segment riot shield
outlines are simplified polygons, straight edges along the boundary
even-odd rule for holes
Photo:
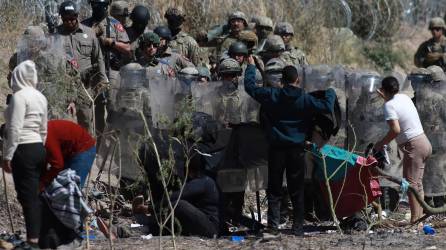
[[[384,118],[384,114],[383,110],[384,100],[380,97],[376,91],[381,85],[381,76],[375,72],[359,71],[355,71],[347,73],[348,118],[350,125],[348,129],[348,149],[363,155],[369,143],[375,143],[383,137],[388,132],[388,126]],[[390,159],[390,164],[385,166],[386,170],[395,176],[402,176],[402,162],[398,155],[398,146],[394,140],[388,146],[388,152]],[[395,184],[382,178],[379,183],[383,186],[396,186]]]
[[[48,104],[48,113],[50,119],[75,119],[66,112],[69,103],[77,99],[77,94],[80,90],[77,85],[75,78],[68,73],[66,65],[66,59],[63,47],[63,37],[56,34],[52,34],[47,36],[41,44],[40,49],[36,54],[30,54],[26,52],[21,56],[32,56],[31,60],[35,62],[38,74],[39,81],[36,88],[47,98]]]
[[[126,113],[133,113],[134,115],[139,117],[139,112],[142,111],[147,116],[151,113],[147,109],[149,100],[148,81],[145,69],[138,64],[134,63],[130,63],[120,69],[120,82],[116,100],[117,104],[117,112],[121,114]]]
[[[180,111],[186,104],[189,93],[189,87],[177,79],[168,76],[155,73],[149,71],[147,75],[149,79],[150,100],[150,107],[153,126],[156,128],[165,129],[171,124],[172,124],[176,116],[176,112]]]
[[[47,40],[41,27],[37,26],[29,26],[25,32],[21,37],[18,43],[16,48],[17,58],[17,65],[26,60],[35,60],[39,55],[41,50],[46,48]]]
[[[328,143],[340,147],[345,147],[346,143],[347,133],[346,134],[347,121],[346,102],[347,104],[346,95],[346,72],[342,66],[316,65],[309,65],[302,68],[302,85],[307,93],[320,90],[325,90],[329,88],[333,88],[336,92],[338,100],[340,105],[341,113],[341,127],[337,135],[331,138]]]
[[[241,81],[238,86],[240,98],[240,106],[241,122],[244,123],[255,122],[259,122],[259,118],[260,104],[245,92],[243,81]]]
[[[446,193],[446,122],[446,82],[442,81],[438,82],[433,82],[430,75],[416,74],[412,74],[407,77],[415,91],[416,106],[422,123],[424,131],[432,146],[432,155],[427,159],[425,169],[423,180],[423,187],[426,196],[444,196]]]

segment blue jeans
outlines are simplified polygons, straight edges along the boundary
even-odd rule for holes
[[[76,155],[71,159],[67,162],[65,168],[69,168],[75,171],[76,171],[76,173],[80,178],[81,183],[80,186],[81,189],[84,185],[87,177],[93,164],[96,154],[96,147],[94,146],[89,149],[88,150],[83,152]]]

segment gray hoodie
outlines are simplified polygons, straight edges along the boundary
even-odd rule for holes
[[[5,112],[6,128],[6,141],[4,151],[4,160],[12,160],[15,150],[19,144],[27,144],[32,143],[45,142],[47,131],[47,99],[35,88],[38,83],[36,66],[33,61],[28,60],[19,64],[13,71],[10,83],[10,87],[13,91],[13,95],[10,103]]]

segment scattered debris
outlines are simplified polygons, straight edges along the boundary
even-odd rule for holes
[[[149,240],[153,238],[153,235],[151,234],[147,235],[142,235],[141,238],[145,240]]]

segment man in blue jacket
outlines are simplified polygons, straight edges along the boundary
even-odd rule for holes
[[[286,168],[287,186],[292,203],[294,216],[293,233],[298,236],[303,235],[304,203],[303,189],[304,185],[304,151],[306,134],[310,133],[312,120],[317,113],[332,113],[336,94],[333,89],[327,89],[325,99],[317,99],[308,94],[300,87],[297,69],[293,66],[286,66],[282,72],[282,80],[283,88],[261,87],[256,86],[255,74],[256,69],[253,57],[247,57],[248,66],[245,72],[245,91],[261,104],[268,120],[267,134],[270,144],[268,169],[268,188],[267,192],[268,206],[268,229],[264,234],[264,238],[275,238],[279,236],[278,228],[280,217],[280,206],[281,202],[283,174]]]

